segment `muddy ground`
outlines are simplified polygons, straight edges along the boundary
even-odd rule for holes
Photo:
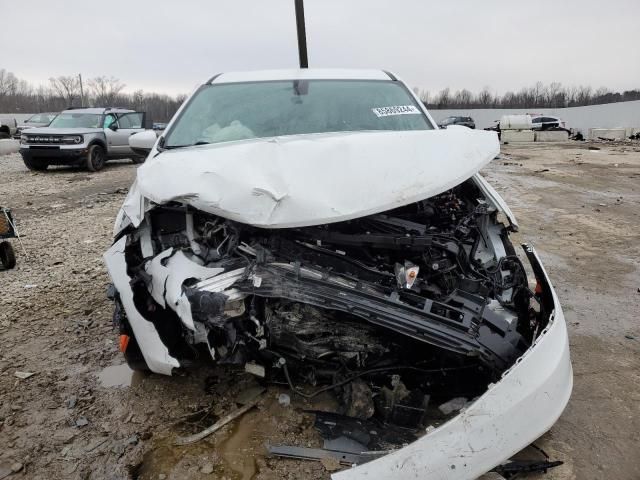
[[[334,401],[329,395],[311,405],[292,397],[291,406],[281,406],[276,397],[283,390],[271,386],[256,410],[200,443],[182,448],[171,445],[175,435],[199,431],[232,408],[238,395],[245,395],[256,385],[243,374],[206,369],[173,377],[133,374],[124,366],[111,325],[111,306],[105,296],[108,279],[101,257],[110,244],[113,220],[135,173],[135,166],[127,161],[111,164],[102,172],[91,174],[78,169],[56,168],[44,173],[27,172],[18,155],[0,157],[0,204],[14,208],[25,249],[15,240],[19,266],[14,270],[0,272],[0,476],[18,470],[11,478],[113,478],[170,479],[329,478],[328,465],[264,458],[264,442],[320,446],[309,416],[301,409],[330,407]],[[537,444],[565,464],[544,477],[551,479],[640,479],[640,325],[640,144],[599,144],[600,150],[589,150],[586,142],[560,145],[508,145],[484,172],[511,206],[520,222],[519,240],[531,241],[538,249],[560,296],[569,326],[575,381],[571,402],[559,421]],[[17,378],[16,372],[34,373],[28,379]]]

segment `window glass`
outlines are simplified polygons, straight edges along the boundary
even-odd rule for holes
[[[44,114],[36,114],[29,118],[25,123],[49,123],[54,117],[54,115]]]
[[[143,114],[138,112],[133,113],[129,113],[125,114],[119,116],[118,121],[120,128],[130,129],[135,128],[142,128],[142,118]]]
[[[390,81],[330,80],[289,80],[285,81],[249,82],[206,86],[197,93],[166,137],[165,146],[170,147],[287,135],[334,132],[377,130],[425,130],[433,128],[412,97],[401,83]]]
[[[112,124],[116,122],[116,116],[112,114],[107,114],[104,119],[103,128],[109,128]]]
[[[63,112],[54,119],[49,126],[53,128],[100,128],[102,116],[101,114],[79,113],[67,112]]]

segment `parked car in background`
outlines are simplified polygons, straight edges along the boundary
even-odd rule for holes
[[[168,123],[154,122],[152,125],[152,129],[156,131],[162,131],[166,128],[167,124]]]
[[[444,119],[437,124],[441,128],[445,128],[451,125],[458,125],[465,126],[472,129],[475,129],[475,124],[474,120],[470,117],[458,116],[449,116]]]
[[[531,115],[533,125],[532,129],[535,130],[566,129],[566,122],[557,117],[551,116],[535,115]]]
[[[89,171],[97,171],[103,168],[107,160],[119,158],[130,158],[136,163],[141,163],[144,159],[133,152],[129,146],[129,136],[145,130],[145,113],[119,108],[82,108],[63,111],[55,117],[48,127],[28,129],[20,135],[20,152],[27,167],[31,170],[46,170],[49,165],[85,165]]]
[[[0,139],[6,139],[10,138],[15,134],[17,127],[17,123],[14,117],[0,117]]]
[[[14,134],[14,138],[19,139],[22,132],[27,129],[32,128],[41,127],[45,127],[49,125],[53,119],[57,116],[59,112],[47,112],[43,113],[34,114],[22,123],[18,125]]]

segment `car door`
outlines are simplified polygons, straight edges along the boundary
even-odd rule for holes
[[[114,113],[109,113],[104,116],[103,127],[106,138],[109,156],[117,156],[122,154],[125,143],[128,143],[128,137],[125,136],[127,132],[121,132],[119,127],[118,116]]]
[[[128,112],[117,115],[117,129],[114,131],[108,132],[107,135],[111,143],[109,147],[113,154],[119,156],[125,156],[133,153],[129,146],[129,137],[134,134],[139,132],[144,131],[144,120],[145,114],[142,112]]]

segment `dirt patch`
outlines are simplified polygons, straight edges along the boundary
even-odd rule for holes
[[[28,172],[17,155],[0,157],[2,203],[15,210],[26,253],[16,241],[18,267],[0,274],[0,466],[22,463],[24,478],[229,478],[328,478],[330,474],[322,464],[265,458],[265,441],[320,447],[310,416],[302,410],[319,407],[293,397],[290,407],[278,403],[279,386],[270,387],[254,410],[196,445],[174,447],[175,435],[195,433],[237,406],[236,400],[254,381],[240,372],[207,368],[173,377],[133,374],[123,364],[111,324],[111,306],[105,297],[108,278],[100,255],[110,246],[114,218],[134,177],[136,167],[124,160],[96,174],[66,167],[43,173]],[[607,144],[592,152],[583,144],[569,143],[561,145],[504,146],[502,157],[488,166],[485,174],[512,207],[520,223],[520,240],[533,242],[543,259],[565,309],[570,335],[576,385],[569,406],[553,429],[536,443],[566,464],[545,476],[551,479],[640,479],[637,446],[640,442],[640,329],[636,320],[640,307],[640,153],[629,146]],[[27,379],[16,378],[15,371],[35,373]],[[331,397],[317,399],[321,406]]]

